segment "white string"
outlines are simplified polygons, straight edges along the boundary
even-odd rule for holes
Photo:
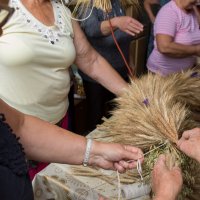
[[[81,21],[79,22],[87,20],[91,15],[93,11],[94,7],[94,1],[92,1],[93,3],[92,4],[92,8],[88,16],[82,19],[75,18],[68,14],[67,9],[66,11],[66,7],[63,1],[64,0],[61,0],[61,2],[65,11],[65,12],[67,16],[67,17],[72,18],[70,19],[77,21]]]
[[[137,170],[140,176],[142,182],[143,182],[142,169],[141,162],[139,158],[137,161]]]
[[[118,170],[117,171],[118,186],[118,200],[120,200],[121,194],[121,185],[120,178]]]

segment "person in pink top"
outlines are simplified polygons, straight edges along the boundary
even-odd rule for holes
[[[196,6],[197,0],[172,0],[161,8],[156,18],[154,26],[154,33],[155,39],[154,44],[154,48],[147,62],[147,67],[151,72],[160,74],[164,76],[187,69],[194,66],[196,61],[196,56],[200,56],[200,25],[198,19]]]

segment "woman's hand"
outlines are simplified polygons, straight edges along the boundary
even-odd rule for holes
[[[127,16],[119,16],[121,17],[116,17],[112,19],[112,24],[115,28],[115,26],[118,27],[121,31],[125,32],[130,35],[135,36],[135,34],[138,34],[143,31],[143,25],[138,21],[131,17]]]
[[[140,22],[136,20],[131,17],[127,16],[119,16],[121,17],[117,17],[113,18],[113,22],[116,26],[117,27],[122,31],[129,34],[130,35],[135,36],[135,34],[138,34],[143,31],[143,26]]]
[[[138,148],[128,145],[124,145],[112,143],[103,143],[95,141],[93,141],[90,157],[89,161],[89,165],[96,166],[105,169],[117,170],[121,173],[125,172],[127,169],[131,169],[135,167],[136,167],[138,159],[142,162],[143,162],[143,152]]]
[[[152,185],[153,191],[155,195],[154,200],[175,200],[181,189],[182,185],[183,182],[180,168],[176,167],[176,166],[171,169],[169,169],[166,163],[166,157],[163,155],[161,155],[158,159],[154,167],[152,175]]]
[[[110,20],[112,25],[113,30],[119,29],[124,32],[130,35],[135,36],[137,34],[138,34],[143,31],[143,26],[140,22],[133,18],[129,16],[118,16],[120,17],[115,17]],[[101,22],[101,31],[103,35],[110,35],[111,33],[110,24],[108,20]]]
[[[194,128],[196,129],[189,130],[184,132],[181,138],[178,142],[177,145],[182,152],[183,152],[190,157],[200,162],[200,128]]]

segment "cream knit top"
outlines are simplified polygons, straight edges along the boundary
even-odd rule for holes
[[[68,69],[75,59],[75,48],[73,42],[73,33],[69,10],[64,10],[62,6],[57,0],[51,0],[54,11],[55,25],[50,27],[43,24],[34,17],[23,5],[19,0],[11,0],[9,5],[15,8],[15,11],[13,16],[3,28],[3,35],[0,39],[0,97],[11,106],[24,113],[32,115],[55,124],[60,121],[67,111],[68,105],[68,100],[67,98],[70,86],[70,79]]]

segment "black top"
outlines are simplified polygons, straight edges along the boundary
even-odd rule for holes
[[[5,200],[33,200],[33,194],[32,187],[30,179],[28,175],[28,168],[22,146],[19,142],[19,138],[16,137],[9,125],[5,122],[5,118],[3,114],[0,114],[0,199]]]
[[[28,169],[25,157],[22,146],[19,142],[19,138],[17,138],[15,134],[12,133],[12,129],[10,127],[6,122],[5,124],[5,118],[3,114],[0,114],[0,135],[1,133],[0,142],[0,165],[2,165],[9,168],[11,171],[17,175],[23,175],[27,174],[28,170]]]

